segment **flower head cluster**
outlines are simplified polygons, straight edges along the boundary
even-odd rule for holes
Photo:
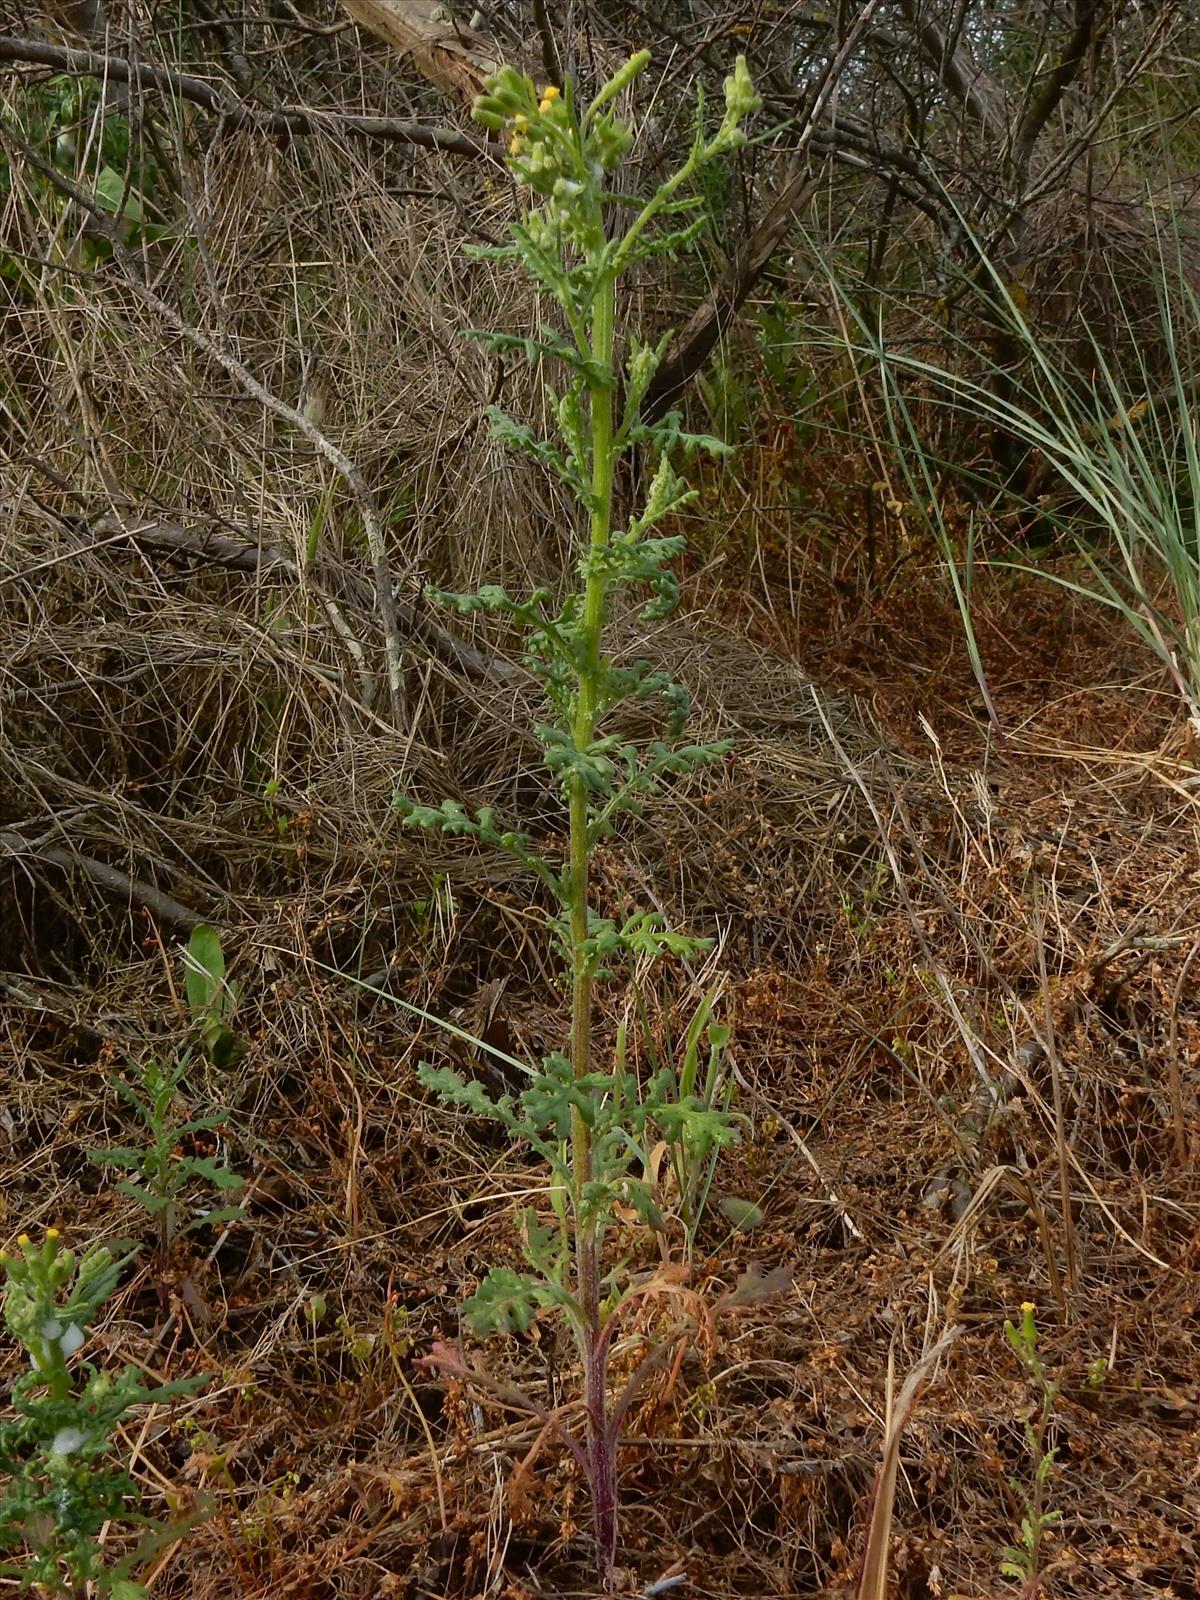
[[[20,1257],[2,1257],[8,1285],[3,1316],[8,1327],[26,1348],[32,1369],[51,1383],[63,1381],[68,1363],[85,1341],[85,1330],[116,1283],[117,1269],[110,1252],[102,1248],[88,1250],[81,1258],[62,1246],[59,1230],[50,1227],[39,1247],[25,1233],[19,1236]]]
[[[473,108],[476,119],[505,140],[509,167],[516,179],[546,200],[544,211],[528,225],[536,251],[553,256],[557,240],[597,259],[606,241],[600,209],[613,198],[606,187],[633,144],[633,131],[616,109],[622,95],[647,68],[651,54],[643,49],[618,69],[586,108],[576,108],[572,81],[538,89],[530,78],[507,66],[491,80]],[[745,143],[741,124],[760,104],[743,57],[725,82],[724,118],[710,139],[698,132],[689,161],[659,192],[644,213],[646,222],[660,212],[663,219],[692,203],[672,200],[676,192],[702,164]],[[689,242],[695,232],[670,234],[670,246]]]
[[[485,127],[504,136],[510,165],[516,177],[547,197],[552,193],[556,179],[573,164],[573,122],[559,86],[550,85],[539,91],[530,79],[507,67],[489,83],[488,91],[475,102],[474,115]]]
[[[100,1538],[103,1527],[127,1515],[138,1491],[116,1444],[119,1428],[135,1407],[196,1391],[206,1381],[203,1377],[147,1387],[135,1366],[113,1375],[75,1357],[85,1343],[87,1331],[116,1286],[121,1265],[105,1247],[92,1247],[79,1254],[64,1248],[58,1230],[50,1228],[39,1245],[24,1233],[17,1239],[18,1253],[0,1256],[5,1285],[4,1322],[29,1355],[31,1370],[13,1380],[6,1413],[0,1416],[0,1557],[16,1552],[17,1560],[0,1560],[0,1573],[20,1579],[18,1586],[56,1594],[102,1593],[114,1600],[145,1600],[146,1590],[124,1574],[140,1559],[130,1554],[114,1567],[107,1566]]]

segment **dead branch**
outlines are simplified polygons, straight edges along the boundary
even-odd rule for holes
[[[1102,38],[1113,20],[1113,7],[1101,5],[1100,0],[1076,0],[1074,30],[1057,63],[1044,77],[1030,101],[1013,140],[1013,160],[1016,171],[1022,182],[1028,170],[1036,143],[1067,89],[1078,75],[1088,53]]]
[[[922,0],[899,0],[899,10],[912,27],[923,52],[936,71],[943,86],[990,137],[998,141],[1005,137],[1004,91],[987,72],[978,65],[968,47],[961,39],[951,39],[944,35],[935,22],[923,14]]]
[[[464,100],[468,104],[480,92],[485,81],[504,64],[488,40],[472,29],[454,24],[440,0],[342,0],[343,8],[364,28],[403,54],[425,79],[443,92]]]
[[[130,84],[144,90],[154,89],[202,107],[232,128],[248,128],[274,136],[305,136],[326,132],[407,144],[471,159],[490,159],[486,146],[457,130],[402,120],[335,113],[301,106],[262,111],[230,97],[210,81],[175,72],[157,65],[16,36],[0,35],[0,62],[47,66],[55,71]]]
[[[161,921],[190,930],[207,920],[178,901],[142,880],[135,879],[111,865],[65,847],[40,844],[26,840],[18,832],[0,832],[0,849],[7,857],[22,860],[34,859],[61,867],[68,871],[78,870],[99,887],[123,898],[128,902],[141,904]]]
[[[867,0],[829,61],[814,91],[790,161],[784,185],[747,242],[718,281],[711,295],[675,338],[647,393],[643,412],[649,421],[660,417],[695,374],[700,370],[766,269],[785,236],[795,212],[813,194],[818,180],[807,171],[807,156],[829,100],[864,32],[879,6],[881,0]]]
[[[543,67],[547,83],[561,86],[563,82],[563,69],[559,52],[553,29],[544,0],[533,0],[533,18],[539,41]]]
[[[163,521],[132,522],[117,528],[113,518],[99,520],[92,532],[97,539],[111,540],[113,531],[125,532],[131,541],[144,547],[182,553],[234,570],[258,576],[276,574],[298,583],[302,576],[297,562],[278,546],[260,544],[215,530],[202,531]],[[399,597],[395,602],[398,621],[433,653],[473,681],[510,685],[526,680],[521,669],[501,656],[479,649]],[[349,591],[354,602],[366,609],[371,609],[373,596],[370,585],[343,571],[338,579]]]

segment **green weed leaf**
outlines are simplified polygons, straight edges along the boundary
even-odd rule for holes
[[[508,1268],[493,1268],[484,1279],[479,1288],[462,1306],[463,1316],[472,1332],[481,1337],[494,1333],[526,1332],[531,1327],[539,1309],[554,1301],[545,1284]]]
[[[762,1226],[765,1221],[765,1215],[761,1207],[751,1201],[733,1196],[722,1196],[718,1202],[718,1208],[736,1232],[750,1232]]]
[[[185,985],[189,1007],[194,1018],[201,1021],[220,1008],[225,968],[224,957],[219,936],[214,928],[206,924],[200,924],[194,929],[186,949],[185,964]]]
[[[427,1063],[421,1063],[417,1070],[418,1081],[446,1103],[460,1106],[473,1114],[511,1127],[514,1123],[512,1097],[506,1095],[494,1100],[480,1082],[463,1078],[461,1074],[448,1067],[435,1067]]]
[[[145,212],[137,189],[126,180],[125,176],[108,166],[103,166],[97,176],[94,191],[97,200],[106,210],[114,214],[118,219],[133,223],[145,222]]]

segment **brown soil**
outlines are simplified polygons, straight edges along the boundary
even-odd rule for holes
[[[1052,1409],[1043,1586],[1048,1596],[1194,1597],[1200,1473],[1197,1216],[1200,893],[1192,771],[1167,683],[1110,622],[1047,585],[1011,578],[980,597],[976,621],[1000,736],[990,725],[943,582],[912,568],[888,584],[841,596],[811,580],[799,605],[783,590],[713,594],[708,612],[779,665],[734,696],[745,739],[732,765],[604,854],[600,882],[613,905],[653,888],[695,927],[716,919],[749,1136],[722,1171],[721,1189],[760,1201],[765,1224],[739,1236],[714,1209],[704,1224],[693,1287],[708,1306],[748,1268],[793,1270],[792,1289],[767,1302],[688,1323],[678,1298],[649,1299],[634,1329],[671,1354],[630,1414],[621,1456],[624,1560],[630,1589],[681,1572],[677,1596],[839,1596],[853,1589],[885,1421],[890,1362],[899,1380],[949,1325],[962,1331],[921,1397],[903,1440],[892,1544],[894,1593],[905,1600],[1018,1592],[998,1571],[1033,1476],[1022,1423],[1038,1399],[1002,1331],[1032,1301],[1058,1397]],[[207,1391],[130,1437],[151,1511],[168,1487],[213,1497],[215,1516],[156,1561],[155,1596],[376,1597],[591,1595],[586,1491],[567,1453],[484,1391],[438,1382],[419,1362],[435,1339],[458,1337],[457,1305],[485,1269],[513,1255],[512,1211],[542,1180],[530,1161],[417,1087],[416,1062],[448,1051],[439,1030],[337,978],[388,861],[333,877],[335,806],[288,817],[291,886],[227,942],[245,1001],[235,1023],[249,1050],[235,1074],[197,1073],[194,1099],[227,1107],[226,1159],[249,1178],[246,1221],[179,1240],[164,1273],[145,1250],[98,1342],[100,1355],[173,1375],[213,1372]],[[102,988],[80,1005],[48,969],[6,997],[1,1090],[8,1232],[58,1225],[75,1241],[145,1233],[143,1218],[86,1156],[129,1135],[105,1077],[183,1022],[175,934],[146,920],[140,953],[117,928]],[[522,881],[467,852],[449,853],[436,887],[395,891],[393,991],[506,1047],[537,1052],[558,1043],[563,1008]],[[553,1405],[574,1400],[570,1356],[551,1319],[523,1339],[497,1340],[471,1356]],[[861,737],[846,710],[828,711],[838,742],[802,768],[819,726],[798,688],[787,722],[787,655],[818,683],[861,704],[879,736]],[[687,1025],[684,1011],[651,1002],[660,1048]],[[618,1243],[650,1270],[656,1253],[632,1231]],[[45,892],[25,912],[53,914]]]

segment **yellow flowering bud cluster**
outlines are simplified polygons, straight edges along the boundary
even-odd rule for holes
[[[531,80],[506,67],[488,85],[475,104],[474,115],[483,125],[505,137],[508,158],[522,162],[517,175],[545,193],[549,193],[565,157],[569,160],[569,140],[567,149],[555,149],[556,135],[560,140],[568,125],[567,106],[560,88],[553,83],[537,90]]]
[[[508,151],[510,156],[515,156],[519,154],[524,143],[526,131],[529,125],[529,117],[523,113],[518,113],[512,117],[513,132],[508,143]]]

